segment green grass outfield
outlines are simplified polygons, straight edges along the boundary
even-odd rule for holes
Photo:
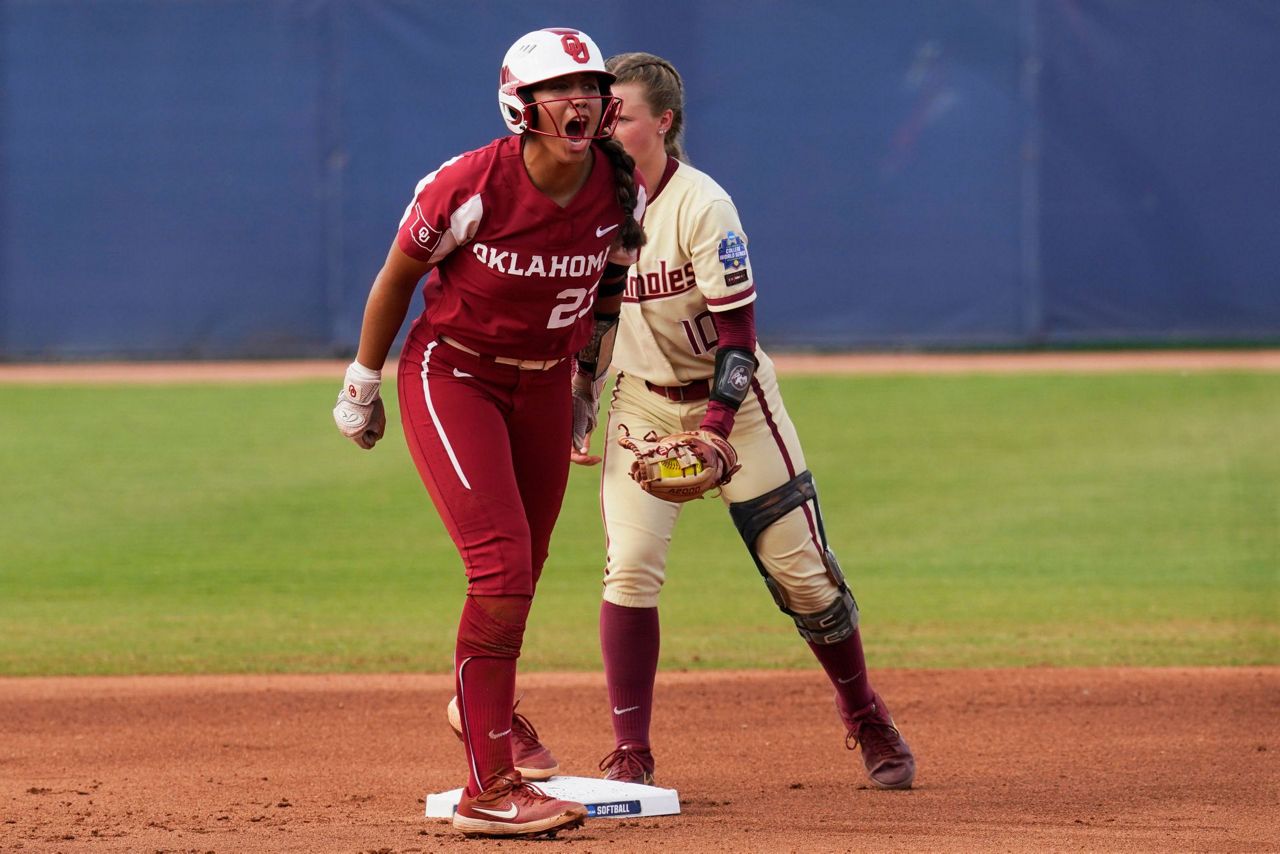
[[[1280,374],[1219,372],[1094,375],[783,377],[784,394],[818,481],[829,533],[862,607],[864,635],[872,667],[1280,664]],[[332,671],[447,671],[464,587],[459,561],[410,462],[398,426],[372,454],[340,439],[330,419],[334,382],[303,381],[244,385],[3,387],[0,411],[0,675]],[[809,667],[813,661],[787,618],[777,612],[718,501],[689,506],[677,530],[662,604],[664,668]],[[532,617],[522,669],[597,669],[596,631],[603,543],[596,503],[597,470],[575,470]]]

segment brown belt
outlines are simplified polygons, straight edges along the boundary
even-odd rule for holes
[[[439,340],[465,353],[500,364],[510,365],[522,370],[534,370],[545,371],[559,364],[564,358],[544,360],[524,360],[506,357],[493,356],[477,352],[447,336],[441,335]]]
[[[704,400],[710,398],[711,385],[709,380],[699,380],[683,386],[660,386],[647,381],[645,383],[648,389],[652,392],[663,396],[670,400],[678,402]]]

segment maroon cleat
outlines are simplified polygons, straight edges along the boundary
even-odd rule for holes
[[[604,779],[646,785],[654,785],[654,772],[655,762],[649,749],[626,745],[617,749],[604,758],[599,765],[600,769],[605,772]]]
[[[848,729],[845,743],[848,749],[860,747],[865,768],[873,786],[884,789],[911,789],[915,774],[915,760],[910,748],[902,737],[882,699],[877,692],[871,704],[847,717],[842,716]]]
[[[546,781],[559,772],[559,765],[553,754],[540,741],[536,730],[526,716],[516,713],[513,706],[511,741],[515,768],[525,780]],[[462,736],[461,722],[456,697],[450,700],[448,708],[448,720],[455,735],[461,740]]]
[[[514,779],[501,776],[487,789],[474,797],[463,793],[453,818],[453,826],[466,836],[517,837],[553,836],[559,831],[580,827],[587,816],[587,808],[579,803],[552,798],[533,785],[522,781],[517,773]]]
[[[540,741],[536,730],[526,716],[516,713],[513,707],[512,738],[512,746],[515,769],[528,779],[540,781],[547,780],[559,772],[559,765],[552,753]]]

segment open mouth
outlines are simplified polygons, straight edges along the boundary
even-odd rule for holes
[[[567,121],[564,126],[564,131],[566,136],[572,139],[579,140],[584,137],[586,130],[586,122],[581,118],[576,116]]]

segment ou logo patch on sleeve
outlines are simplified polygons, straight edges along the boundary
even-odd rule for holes
[[[718,250],[718,257],[725,270],[734,270],[745,267],[748,262],[748,258],[746,245],[742,238],[733,231],[728,231],[725,238],[720,242]]]
[[[428,225],[418,204],[414,204],[415,216],[409,227],[409,234],[414,243],[428,253],[433,252],[440,241],[443,232],[435,230]]]

